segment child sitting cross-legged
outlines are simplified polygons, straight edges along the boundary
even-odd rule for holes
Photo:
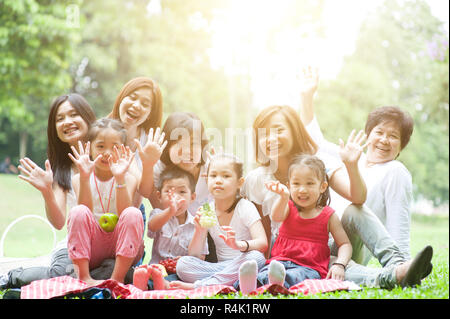
[[[278,284],[288,288],[307,279],[330,279],[345,280],[345,267],[352,256],[352,247],[339,219],[332,208],[328,207],[329,199],[328,183],[325,166],[317,156],[303,154],[294,158],[290,164],[288,171],[288,187],[276,181],[266,183],[266,188],[280,196],[272,208],[271,217],[274,222],[282,222],[278,236],[271,251],[271,257],[260,271],[254,261],[247,261],[239,268],[240,290],[245,294],[255,290],[257,286],[268,284]],[[337,258],[329,268],[330,258],[330,250],[328,245],[329,233],[331,233],[338,247]]]
[[[150,214],[148,225],[148,237],[153,238],[152,257],[148,265],[142,265],[134,270],[133,284],[141,290],[162,289],[166,289],[166,281],[180,280],[176,274],[170,274],[163,279],[161,268],[155,265],[164,260],[171,259],[175,262],[181,256],[188,255],[188,247],[195,230],[194,217],[187,212],[187,208],[195,198],[195,182],[193,176],[189,173],[176,167],[169,167],[162,172],[156,186],[158,198],[164,209],[153,209]],[[206,243],[203,250],[205,256],[208,252],[208,248]]]

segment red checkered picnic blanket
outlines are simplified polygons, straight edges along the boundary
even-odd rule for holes
[[[174,289],[176,290],[159,290],[143,291],[136,287],[130,284],[126,285],[113,280],[106,280],[98,285],[90,286],[84,282],[69,276],[62,276],[49,279],[34,281],[21,289],[21,299],[47,299],[64,296],[68,294],[79,293],[89,288],[95,287],[100,288],[107,288],[111,290],[113,298],[130,299],[156,299],[173,298],[177,299],[210,297],[219,294],[224,294],[235,293],[236,291],[232,286],[222,285],[215,285],[199,287],[192,290]],[[306,280],[288,289],[278,285],[266,285],[259,288],[251,294],[261,294],[267,291],[275,295],[278,294],[311,294],[341,290],[351,290],[360,289],[358,286],[350,282],[333,280]]]

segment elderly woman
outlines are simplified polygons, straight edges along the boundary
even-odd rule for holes
[[[406,258],[410,258],[410,223],[411,213],[410,209],[412,198],[412,180],[411,175],[405,166],[396,159],[409,142],[413,129],[413,120],[409,114],[394,106],[385,106],[374,109],[369,115],[365,126],[365,130],[369,143],[366,154],[362,155],[358,165],[367,187],[367,198],[365,204],[378,218],[385,227],[387,231]],[[325,140],[314,117],[313,121],[306,126],[307,130],[312,132],[311,136],[319,137],[317,142],[331,154],[336,154],[337,146]],[[345,207],[350,203],[337,194],[332,192],[333,207],[340,212]],[[365,264],[369,261],[371,256],[366,249],[361,248],[359,261]]]
[[[341,220],[352,243],[353,249],[352,259],[361,265],[366,265],[373,256],[377,257],[381,264],[385,267],[391,263],[390,258],[379,258],[382,251],[395,251],[394,256],[403,256],[404,260],[410,259],[410,219],[411,215],[410,206],[412,199],[412,182],[411,175],[405,166],[400,162],[396,160],[400,153],[408,144],[413,131],[414,121],[408,113],[395,106],[383,106],[375,109],[369,114],[365,125],[368,145],[366,154],[362,154],[358,164],[359,170],[365,182],[367,189],[367,198],[363,206],[359,207],[352,205],[352,210],[346,209],[350,203],[335,192],[331,192],[332,205],[341,216]],[[314,93],[317,88],[318,76],[313,70],[309,70],[309,83],[306,90],[302,92],[302,104],[300,110],[301,117],[309,134],[322,150],[338,159],[338,146],[328,141],[324,138],[314,114],[312,99]],[[422,275],[414,281],[418,283],[431,272],[432,267],[431,262],[432,248],[428,246],[417,255],[422,256],[420,270]]]

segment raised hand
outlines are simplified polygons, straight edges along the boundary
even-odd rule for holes
[[[167,140],[164,140],[165,134],[163,131],[161,135],[161,129],[158,127],[153,135],[153,128],[150,129],[147,142],[143,147],[138,139],[134,139],[135,143],[136,143],[140,158],[144,166],[145,165],[154,165],[160,158],[163,151],[167,144]]]
[[[224,153],[223,147],[221,146],[220,145],[218,151],[215,150],[214,146],[211,146],[209,151],[206,150],[206,157],[208,161],[211,160],[212,157],[217,154],[221,154]]]
[[[170,212],[172,216],[175,216],[179,210],[186,202],[187,201],[183,198],[179,196],[171,190],[170,190],[168,194],[169,202],[169,206]]]
[[[339,153],[342,161],[346,164],[356,164],[358,161],[362,153],[364,148],[370,143],[368,142],[363,144],[366,138],[366,134],[361,130],[355,135],[356,131],[353,129],[349,136],[346,144],[344,144],[343,140],[339,139],[340,148]]]
[[[312,97],[316,91],[318,86],[319,79],[319,75],[318,70],[316,67],[309,66],[302,68],[302,74],[300,78],[300,92],[302,96],[307,96]]]
[[[270,181],[265,183],[265,186],[268,190],[278,194],[278,195],[286,197],[289,197],[290,195],[289,189],[283,184],[278,181]]]
[[[217,152],[214,147],[215,146],[211,146],[210,149],[210,151],[206,150],[206,148],[205,147],[204,155],[202,155],[206,157],[206,162],[209,162],[213,156],[217,154],[221,154],[224,153],[223,148],[222,146],[219,147],[219,151]],[[201,175],[201,176],[206,178],[207,177],[207,173],[206,172]]]
[[[20,159],[20,165],[18,167],[21,173],[18,177],[23,180],[27,181],[29,183],[41,192],[48,191],[52,189],[53,178],[53,174],[50,163],[48,159],[45,162],[45,171],[37,165],[29,158],[25,157],[24,159]]]
[[[84,149],[82,142],[78,140],[78,145],[79,151],[73,146],[71,146],[72,151],[73,155],[70,153],[68,154],[71,159],[78,168],[80,174],[80,178],[88,178],[93,171],[96,163],[101,159],[102,155],[97,156],[97,157],[93,162],[90,158],[90,142],[86,143]]]
[[[112,154],[108,159],[109,166],[112,173],[114,177],[123,177],[128,170],[130,165],[133,160],[135,155],[127,145],[126,148],[123,144],[118,147],[114,145],[114,150]]]

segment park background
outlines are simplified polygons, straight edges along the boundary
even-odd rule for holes
[[[416,252],[427,243],[435,242],[435,249],[443,249],[444,279],[448,299],[449,104],[448,83],[449,42],[448,0],[283,0],[279,1],[265,0],[100,0],[92,1],[70,0],[0,0],[0,161],[9,155],[15,165],[22,156],[28,156],[42,167],[46,158],[48,110],[53,99],[60,94],[75,92],[84,95],[99,117],[107,116],[121,87],[134,76],[148,76],[159,82],[164,98],[164,120],[172,111],[193,111],[199,116],[207,128],[216,128],[225,134],[226,129],[248,129],[260,109],[271,104],[288,104],[299,109],[301,67],[309,65],[319,67],[320,81],[314,101],[317,117],[326,138],[333,142],[346,137],[352,128],[363,129],[367,114],[376,106],[397,105],[410,112],[416,122],[411,142],[398,158],[411,172],[414,186],[413,235],[422,238],[412,238],[412,253]],[[45,215],[43,200],[38,191],[15,176],[0,175],[0,235],[16,217],[27,214]],[[18,257],[43,255],[51,249],[51,233],[38,221],[29,220],[15,227],[5,243],[5,255]],[[56,233],[59,239],[65,236],[66,228]],[[242,149],[232,149],[242,158]],[[151,207],[145,199],[147,215]]]

